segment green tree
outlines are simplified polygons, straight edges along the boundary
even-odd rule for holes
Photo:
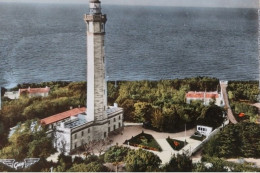
[[[98,162],[92,162],[88,164],[87,165],[83,163],[81,164],[73,164],[73,166],[67,171],[70,172],[103,172],[107,171],[106,167],[100,163]]]
[[[56,168],[54,168],[54,171],[57,172],[65,172],[65,171],[70,169],[72,166],[72,160],[71,156],[67,156],[62,153],[58,156],[58,160],[57,164],[58,163]]]
[[[224,119],[223,115],[223,111],[219,106],[215,105],[211,105],[206,107],[202,110],[202,111],[201,115],[198,120],[198,124],[208,126],[215,128],[220,126],[223,123]]]
[[[115,84],[111,82],[108,82],[107,84],[107,88],[108,92],[107,95],[108,99],[108,103],[109,105],[113,105],[113,102],[114,104],[118,96],[118,87],[115,87]]]
[[[151,104],[146,102],[138,102],[134,104],[135,112],[135,120],[138,122],[150,121],[151,117],[151,116],[153,109]]]
[[[133,150],[129,151],[125,159],[126,166],[126,170],[130,172],[140,172],[151,171],[155,171],[159,169],[159,166],[161,162],[160,158],[156,155],[150,152],[140,149],[136,150]]]
[[[135,116],[134,112],[135,108],[134,107],[135,101],[131,99],[125,99],[121,105],[120,103],[120,108],[121,106],[124,110],[124,120],[129,121],[134,121],[134,114]]]
[[[112,146],[110,149],[105,152],[104,159],[105,162],[113,163],[114,162],[119,162],[123,161],[129,150],[130,149],[126,147],[116,146]]]
[[[161,131],[163,131],[163,127],[164,117],[160,109],[155,109],[152,114],[152,126]]]
[[[51,155],[51,154],[55,152],[55,150],[52,146],[52,142],[51,138],[47,137],[42,137],[41,139],[37,139],[32,141],[33,142],[30,142],[28,146],[29,146],[29,150],[27,155],[30,157],[41,157],[46,158]]]
[[[112,146],[114,147],[110,147],[108,151],[106,151],[104,157],[104,161],[109,163],[113,163],[116,165],[116,169],[117,171],[117,167],[120,161],[121,162],[122,162],[126,156],[128,152],[130,149],[126,147],[116,146]]]
[[[192,161],[189,157],[184,154],[180,155],[181,154],[177,154],[177,156],[175,155],[172,156],[169,162],[169,163],[166,164],[163,169],[164,170],[167,172],[191,172],[192,170]]]
[[[88,164],[92,162],[101,162],[99,157],[95,155],[90,155],[86,157],[84,161],[85,164]]]

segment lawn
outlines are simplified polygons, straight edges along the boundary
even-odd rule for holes
[[[137,136],[133,137],[129,140],[127,140],[123,143],[125,144],[133,146],[138,147],[149,150],[158,151],[162,151],[161,147],[160,146],[157,142],[152,135],[148,134],[141,132],[143,133],[138,134]]]
[[[184,146],[188,144],[187,142],[185,143],[184,141],[180,141],[175,139],[172,139],[168,137],[166,140],[167,140],[167,141],[173,149],[178,151],[182,149]]]

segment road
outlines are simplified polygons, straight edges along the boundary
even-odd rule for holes
[[[254,106],[258,108],[258,118],[256,122],[256,123],[260,124],[260,103],[254,103],[256,104],[251,104]],[[259,164],[260,166],[260,161]]]
[[[228,98],[227,91],[226,89],[228,84],[223,82],[220,83],[220,84],[223,95],[224,100],[225,104],[226,109],[227,107],[227,116],[231,123],[236,124],[237,122],[237,121],[234,116],[229,104]]]

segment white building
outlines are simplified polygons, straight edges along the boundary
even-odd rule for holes
[[[101,13],[101,5],[99,0],[89,0],[90,13],[85,15],[84,19],[87,25],[87,109],[78,111],[80,112],[70,110],[70,111],[63,112],[61,116],[55,115],[42,120],[42,124],[48,125],[54,137],[54,146],[60,151],[65,151],[67,154],[76,149],[84,144],[87,144],[91,141],[104,139],[108,137],[109,133],[123,129],[123,109],[114,104],[114,106],[107,106],[107,85],[106,78],[104,45],[106,16]]]
[[[103,124],[98,124],[93,121],[87,121],[86,109],[85,107],[79,108],[75,108],[61,113],[45,118],[41,120],[41,124],[48,126],[48,132],[49,136],[53,135],[55,137],[54,142],[54,146],[60,151],[64,151],[68,153],[73,150],[76,149],[82,145],[94,140],[104,139],[104,138],[108,137],[109,133],[114,131],[119,130],[123,127],[123,109],[118,107],[117,107],[116,103],[114,106],[109,106],[106,112],[107,112],[108,117],[105,124],[105,130]],[[95,131],[101,131],[103,132],[102,136],[94,136],[96,135]]]
[[[22,94],[28,94],[29,97],[33,97],[38,96],[47,97],[49,94],[50,88],[46,86],[45,88],[31,88],[29,87],[25,89],[20,89],[17,91],[15,91],[5,92],[4,97],[7,97],[11,99],[18,99],[21,95]]]
[[[208,136],[209,136],[213,129],[214,128],[206,126],[198,125],[197,126],[197,131],[201,133],[199,134],[201,134],[207,137]]]
[[[193,101],[198,101],[198,100],[203,102],[204,105],[209,105],[211,101],[212,102],[214,101],[216,105],[220,106],[224,106],[224,101],[222,92],[219,94],[217,91],[213,92],[204,92],[188,91],[190,92],[186,93],[186,103],[190,104]]]
[[[9,92],[5,92],[4,97],[6,97],[10,99],[18,99],[19,97],[19,91],[11,91]]]
[[[60,125],[56,127],[55,136],[56,139],[55,146],[59,151],[64,151],[67,153],[76,149],[80,147],[85,144],[87,144],[93,140],[98,140],[103,139],[108,137],[109,133],[113,132],[123,127],[123,110],[122,108],[114,107],[109,107],[107,110],[108,118],[106,119],[104,124],[99,124],[98,122],[90,121],[87,120],[87,115],[83,113],[84,114],[79,114],[75,117],[71,117],[70,120],[62,122],[61,123]],[[102,134],[101,136],[97,136],[97,134]]]

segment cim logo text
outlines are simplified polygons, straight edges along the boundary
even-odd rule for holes
[[[9,167],[17,170],[20,169],[27,168],[34,164],[40,160],[40,158],[27,158],[22,162],[16,162],[15,159],[0,159],[0,163],[2,163]]]

